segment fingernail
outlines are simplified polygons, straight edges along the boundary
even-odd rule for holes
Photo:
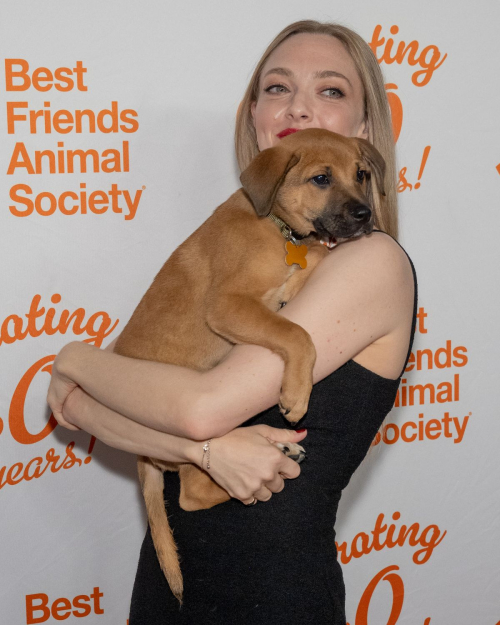
[[[301,428],[303,429],[294,430],[298,433],[302,433],[306,431],[306,428]]]

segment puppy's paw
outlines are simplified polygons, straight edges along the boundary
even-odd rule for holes
[[[314,345],[310,336],[299,327],[300,331],[297,336],[297,344],[300,348],[294,350],[285,366],[282,383],[279,401],[279,406],[281,413],[291,424],[295,424],[306,414],[313,385],[313,368],[316,356]],[[302,339],[302,345],[300,345],[300,339]]]
[[[295,400],[295,398],[285,396],[285,393],[282,392],[279,403],[279,408],[282,415],[294,426],[307,412],[309,399],[310,390],[305,396],[305,398]]]
[[[298,463],[300,463],[305,459],[306,455],[305,449],[300,445],[292,443],[276,443],[276,445],[285,455],[294,460]]]

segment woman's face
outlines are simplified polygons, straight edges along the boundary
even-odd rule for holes
[[[367,138],[368,134],[365,119],[363,88],[352,58],[340,41],[331,35],[300,33],[285,40],[269,57],[262,70],[257,101],[252,103],[251,109],[259,150],[275,146],[281,139],[292,131],[308,128],[322,128],[347,136]]]

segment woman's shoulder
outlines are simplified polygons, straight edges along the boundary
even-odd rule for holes
[[[401,246],[393,237],[382,231],[378,230],[373,230],[371,234],[347,240],[335,247],[333,251],[340,251],[345,253],[369,255],[373,257],[377,256],[387,257],[389,256],[407,258],[407,255]]]
[[[383,290],[387,289],[391,290],[406,285],[413,287],[413,276],[412,265],[408,255],[396,240],[382,231],[374,231],[369,235],[363,236],[340,243],[329,254],[321,264],[322,271],[332,274],[344,274],[361,286],[366,285],[370,291],[374,285]]]
[[[383,377],[396,379],[404,365],[410,343],[415,304],[415,282],[411,262],[405,251],[393,238],[382,232],[376,231],[370,235],[338,245],[317,268],[321,274],[317,287],[321,288],[334,283],[338,285],[337,294],[328,289],[331,306],[340,293],[351,302],[345,318],[355,322],[363,336],[363,343],[358,343],[359,349],[352,354],[352,358],[359,364]]]
[[[366,236],[341,243],[330,251],[312,272],[305,285],[281,313],[302,325],[318,342],[329,340],[342,359],[352,357],[373,343],[387,342],[389,337],[399,343],[399,337],[408,335],[414,311],[414,282],[410,262],[404,251],[391,237],[378,231]],[[327,353],[330,364],[334,368],[338,359],[332,360],[332,354]],[[292,313],[297,316],[292,319]]]

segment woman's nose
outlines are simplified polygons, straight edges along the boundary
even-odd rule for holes
[[[296,93],[290,101],[286,115],[290,119],[299,119],[306,120],[312,118],[312,107],[310,102],[307,96],[303,94]]]

